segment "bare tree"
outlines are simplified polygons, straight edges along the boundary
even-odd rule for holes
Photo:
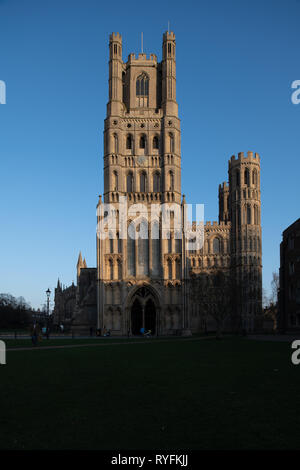
[[[273,305],[277,304],[278,300],[279,281],[279,276],[278,272],[274,271],[272,274],[272,278],[271,285],[272,293],[270,299],[270,303],[275,304]]]
[[[234,310],[236,287],[230,272],[218,271],[212,272],[203,272],[199,274],[194,274],[191,280],[191,292],[194,301],[198,303],[202,312],[204,313],[206,317],[211,316],[215,321],[217,338],[221,338],[224,330],[225,320],[233,314]]]

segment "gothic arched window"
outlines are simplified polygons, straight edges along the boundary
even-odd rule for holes
[[[171,170],[169,173],[169,191],[173,191],[174,189],[174,174]]]
[[[113,149],[113,153],[117,154],[118,152],[118,138],[117,134],[114,134],[113,137],[114,146]]]
[[[133,176],[132,172],[129,172],[127,175],[126,188],[128,193],[133,192]]]
[[[113,236],[114,235],[110,234],[109,243],[109,249],[110,253],[114,253],[114,243]]]
[[[139,233],[140,235],[138,239],[138,275],[142,275],[147,276],[149,272],[149,244],[148,229],[148,225],[147,221],[143,220],[140,224],[139,227]]]
[[[160,174],[159,172],[155,172],[153,176],[153,192],[160,192]]]
[[[128,232],[127,245],[127,263],[128,275],[131,276],[135,276],[135,239],[131,237],[129,233]]]
[[[113,270],[113,262],[110,258],[109,263],[109,276],[110,280],[113,280],[114,279]]]
[[[172,280],[172,262],[170,259],[168,262],[168,279],[171,280]]]
[[[159,229],[159,225],[157,221],[154,221],[152,225],[151,233],[152,253],[152,274],[157,275],[159,275],[160,269],[160,248]]]
[[[153,149],[159,149],[159,140],[157,136],[154,136],[153,141]]]
[[[118,191],[118,175],[117,171],[114,171],[113,174],[113,191]]]
[[[140,192],[146,192],[146,186],[147,178],[146,173],[142,172],[140,175]]]
[[[145,149],[146,147],[146,139],[145,135],[142,135],[140,138],[140,147],[141,149]]]
[[[217,237],[213,239],[213,253],[220,253],[220,242],[219,237],[218,239]]]
[[[121,260],[119,260],[117,261],[118,269],[118,279],[122,279],[122,265]]]
[[[149,80],[148,76],[144,73],[143,73],[137,78],[136,85],[136,95],[138,96],[147,97],[149,94]]]
[[[249,204],[247,207],[247,224],[251,224],[251,207]]]
[[[130,134],[128,134],[126,140],[126,149],[132,149],[133,147],[133,142],[132,135]]]
[[[169,143],[170,153],[172,153],[174,152],[174,137],[172,133],[169,134],[169,139],[170,145]]]
[[[250,169],[246,168],[244,174],[244,184],[248,186],[250,186],[250,177],[249,170]]]
[[[252,177],[252,183],[255,185],[257,185],[257,171],[255,170],[253,170]]]

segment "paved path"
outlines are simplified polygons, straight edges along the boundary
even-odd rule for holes
[[[79,344],[51,346],[21,347],[11,348],[7,348],[6,352],[25,351],[31,351],[57,349],[77,348],[84,347],[94,347],[105,346],[122,345],[127,344],[125,345],[130,345],[155,343],[181,341],[194,341],[210,339],[215,338],[215,336],[207,336],[203,337],[191,338],[165,339],[152,339],[137,341],[124,341],[126,340],[115,342],[111,342],[108,340],[104,342],[94,343],[85,343]]]

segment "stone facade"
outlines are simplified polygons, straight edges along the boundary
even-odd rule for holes
[[[158,62],[156,55],[130,54],[126,63],[122,58],[122,38],[119,33],[110,35],[109,48],[109,98],[104,126],[104,195],[98,199],[98,225],[107,205],[113,205],[118,228],[105,239],[97,238],[97,271],[95,277],[91,276],[91,288],[89,301],[81,292],[81,288],[77,286],[77,298],[72,321],[81,329],[88,328],[91,324],[101,330],[108,329],[115,335],[138,334],[141,327],[152,330],[153,334],[190,334],[204,329],[204,316],[198,303],[191,294],[191,286],[198,273],[226,272],[239,282],[240,290],[236,300],[235,314],[239,319],[239,326],[251,332],[255,327],[256,318],[261,312],[261,280],[260,161],[258,154],[250,152],[230,157],[228,170],[229,182],[219,185],[219,222],[207,222],[204,226],[204,243],[202,248],[187,250],[185,230],[186,201],[181,192],[181,134],[176,97],[176,83],[175,36],[173,32],[163,34],[162,61]],[[128,213],[125,230],[134,225],[135,232],[147,233],[147,237],[124,238],[118,229],[124,221],[120,219],[119,204],[125,197]],[[166,234],[162,221],[162,215],[158,210],[156,219],[149,222],[154,206],[166,205],[170,220],[170,225]],[[94,304],[98,314],[83,314],[82,298],[92,313],[92,301],[97,285],[97,299]],[[205,318],[205,329],[215,329],[214,320]],[[179,227],[174,216],[179,207],[183,221]],[[202,227],[194,223],[195,232]],[[82,274],[77,281],[80,287]],[[82,272],[88,268],[80,267]]]
[[[283,233],[282,241],[280,245],[280,276],[279,301],[279,328],[281,332],[300,330],[300,219],[298,219],[286,229]]]

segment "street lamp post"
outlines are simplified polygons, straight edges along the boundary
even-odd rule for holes
[[[46,292],[47,298],[47,313],[49,319],[49,312],[50,298],[51,292],[49,288],[48,288]]]

